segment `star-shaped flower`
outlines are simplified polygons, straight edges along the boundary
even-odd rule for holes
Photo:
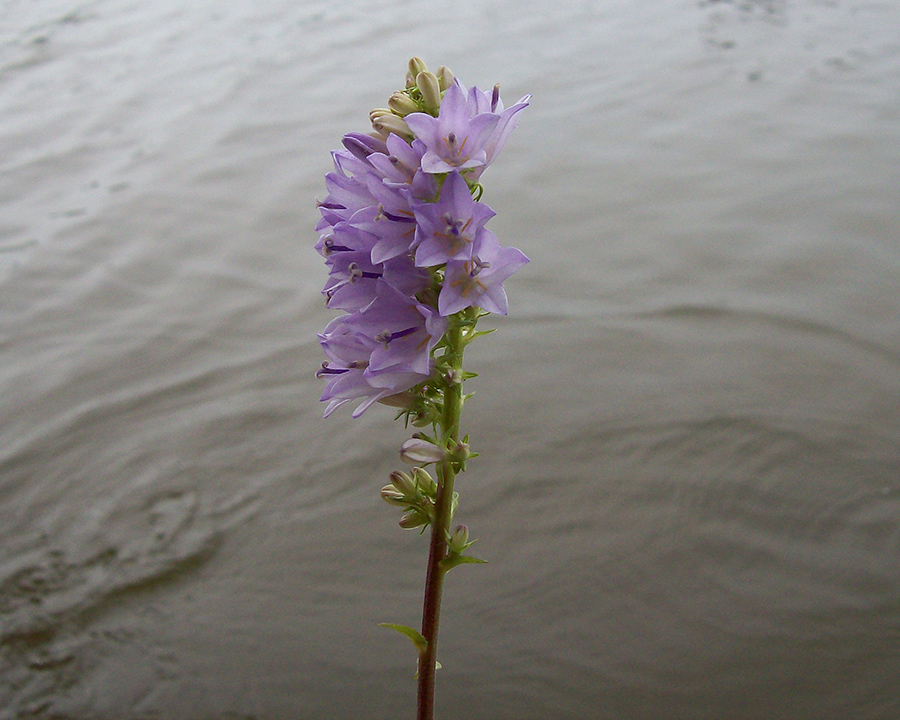
[[[484,144],[499,120],[499,116],[492,113],[482,113],[471,117],[467,104],[465,91],[457,81],[444,94],[437,118],[425,113],[413,113],[405,117],[406,122],[417,138],[423,142],[426,148],[421,163],[423,171],[427,173],[447,173],[455,169],[462,170],[484,166],[487,157]]]
[[[417,223],[415,261],[419,267],[430,267],[444,264],[451,260],[465,260],[471,256],[471,245],[485,224],[495,213],[490,207],[473,199],[467,183],[455,169],[445,179],[441,191],[440,199],[436,203],[414,202],[413,209]]]

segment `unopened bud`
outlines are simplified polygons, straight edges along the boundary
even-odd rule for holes
[[[463,383],[463,371],[458,368],[450,368],[444,375],[445,382],[449,385],[457,385]]]
[[[425,71],[418,74],[416,78],[416,83],[422,95],[426,111],[433,115],[437,114],[439,110],[441,102],[440,88],[438,79],[433,73]]]
[[[469,531],[465,525],[459,525],[454,530],[450,536],[448,542],[448,548],[451,553],[460,554],[465,550],[468,544]]]
[[[381,115],[372,121],[373,128],[386,136],[392,133],[407,141],[413,140],[414,136],[409,127],[403,119],[392,113],[391,114]]]
[[[404,507],[410,504],[409,502],[402,493],[397,491],[395,487],[391,485],[387,485],[382,488],[381,493],[382,499],[390,504]]]
[[[405,473],[400,471],[393,471],[390,476],[391,486],[405,497],[414,499],[417,493],[417,489],[415,480]]]
[[[437,484],[427,471],[421,467],[417,467],[413,469],[413,477],[416,486],[421,493],[429,497],[434,497],[437,490]]]
[[[411,438],[403,443],[400,452],[403,459],[408,462],[425,464],[441,462],[447,458],[447,453],[446,449],[438,446],[425,439],[417,438]]]
[[[375,108],[370,111],[369,115],[370,121],[374,123],[378,119],[383,116],[389,116],[394,114],[390,108]]]
[[[425,515],[419,510],[411,510],[405,513],[404,513],[399,522],[400,527],[406,529],[411,529],[430,524],[430,518]]]
[[[419,73],[427,71],[427,67],[424,61],[418,57],[414,57],[409,60],[408,66],[409,74],[414,78],[418,77]]]
[[[393,112],[402,117],[408,114],[421,111],[419,107],[413,99],[407,94],[398,90],[392,94],[388,102],[389,106]]]
[[[436,70],[435,74],[438,79],[440,90],[445,92],[453,83],[455,78],[452,72],[447,67],[442,65]]]
[[[452,459],[458,462],[464,462],[470,455],[469,447],[467,443],[461,441],[456,444],[451,453]]]

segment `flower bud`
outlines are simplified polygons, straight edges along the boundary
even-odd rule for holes
[[[425,71],[418,74],[416,79],[416,83],[422,95],[426,111],[434,116],[438,113],[441,102],[440,88],[438,79],[433,73]]]
[[[412,140],[415,137],[409,127],[403,119],[392,113],[379,116],[371,122],[374,129],[386,136],[392,133],[408,141]]]
[[[423,494],[433,499],[436,494],[437,488],[437,484],[427,471],[421,467],[417,467],[413,469],[413,479],[418,490]]]
[[[408,114],[421,111],[419,107],[414,100],[404,92],[398,91],[392,94],[388,102],[389,106],[393,112],[402,117]]]
[[[391,486],[404,497],[412,499],[416,497],[417,493],[417,483],[410,476],[403,472],[399,471],[393,471],[390,476]]]
[[[389,108],[375,108],[370,111],[369,115],[370,121],[374,123],[377,119],[383,116],[390,115],[394,115],[393,111]]]
[[[447,67],[442,65],[437,70],[435,74],[438,78],[440,90],[445,92],[453,83],[455,78],[452,72]]]
[[[417,57],[414,57],[409,60],[408,67],[409,73],[414,79],[422,72],[427,71],[427,67],[423,60]]]
[[[470,455],[469,447],[467,443],[461,441],[456,444],[451,453],[451,456],[454,461],[464,463],[465,461]]]
[[[459,525],[453,531],[448,540],[448,548],[450,553],[460,554],[465,550],[468,544],[468,539],[469,535],[468,528],[464,525]]]
[[[447,453],[446,449],[438,446],[426,440],[419,438],[411,438],[403,443],[400,451],[402,459],[408,462],[425,464],[441,462],[447,458]]]
[[[420,510],[415,509],[404,513],[399,522],[400,527],[406,529],[411,529],[430,524],[430,518],[423,514]]]
[[[409,502],[402,493],[397,491],[395,487],[391,485],[387,485],[382,488],[381,494],[382,499],[390,504],[405,507],[410,504]]]

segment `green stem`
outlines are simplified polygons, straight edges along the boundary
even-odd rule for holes
[[[420,654],[418,668],[418,691],[417,720],[433,720],[434,706],[434,692],[437,646],[443,582],[446,571],[439,565],[448,553],[447,541],[451,522],[455,473],[452,462],[444,461],[438,466],[437,479],[438,486],[435,503],[435,514],[432,530],[427,570],[423,608],[422,633],[428,644]],[[460,417],[463,401],[461,381],[447,383],[444,391],[441,427],[441,440],[445,447],[454,447],[459,440]],[[444,358],[447,369],[461,371],[462,367],[463,341],[462,326],[453,319],[447,333],[448,346]]]

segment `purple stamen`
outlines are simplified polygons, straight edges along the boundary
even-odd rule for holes
[[[383,344],[384,348],[387,349],[389,343],[394,340],[410,335],[416,332],[418,328],[416,327],[411,327],[404,330],[392,333],[388,330],[384,330],[376,335],[374,338],[375,341]]]
[[[356,262],[351,262],[348,266],[349,281],[352,285],[362,278],[376,279],[383,276],[381,273],[367,271],[363,271]]]
[[[337,375],[345,373],[349,371],[349,368],[335,368],[329,367],[327,360],[326,362],[323,362],[321,367],[316,373],[316,377],[319,378],[329,375]]]
[[[346,246],[339,245],[335,244],[333,237],[327,237],[323,242],[324,254],[327,256],[334,252],[352,251],[352,249]]]

